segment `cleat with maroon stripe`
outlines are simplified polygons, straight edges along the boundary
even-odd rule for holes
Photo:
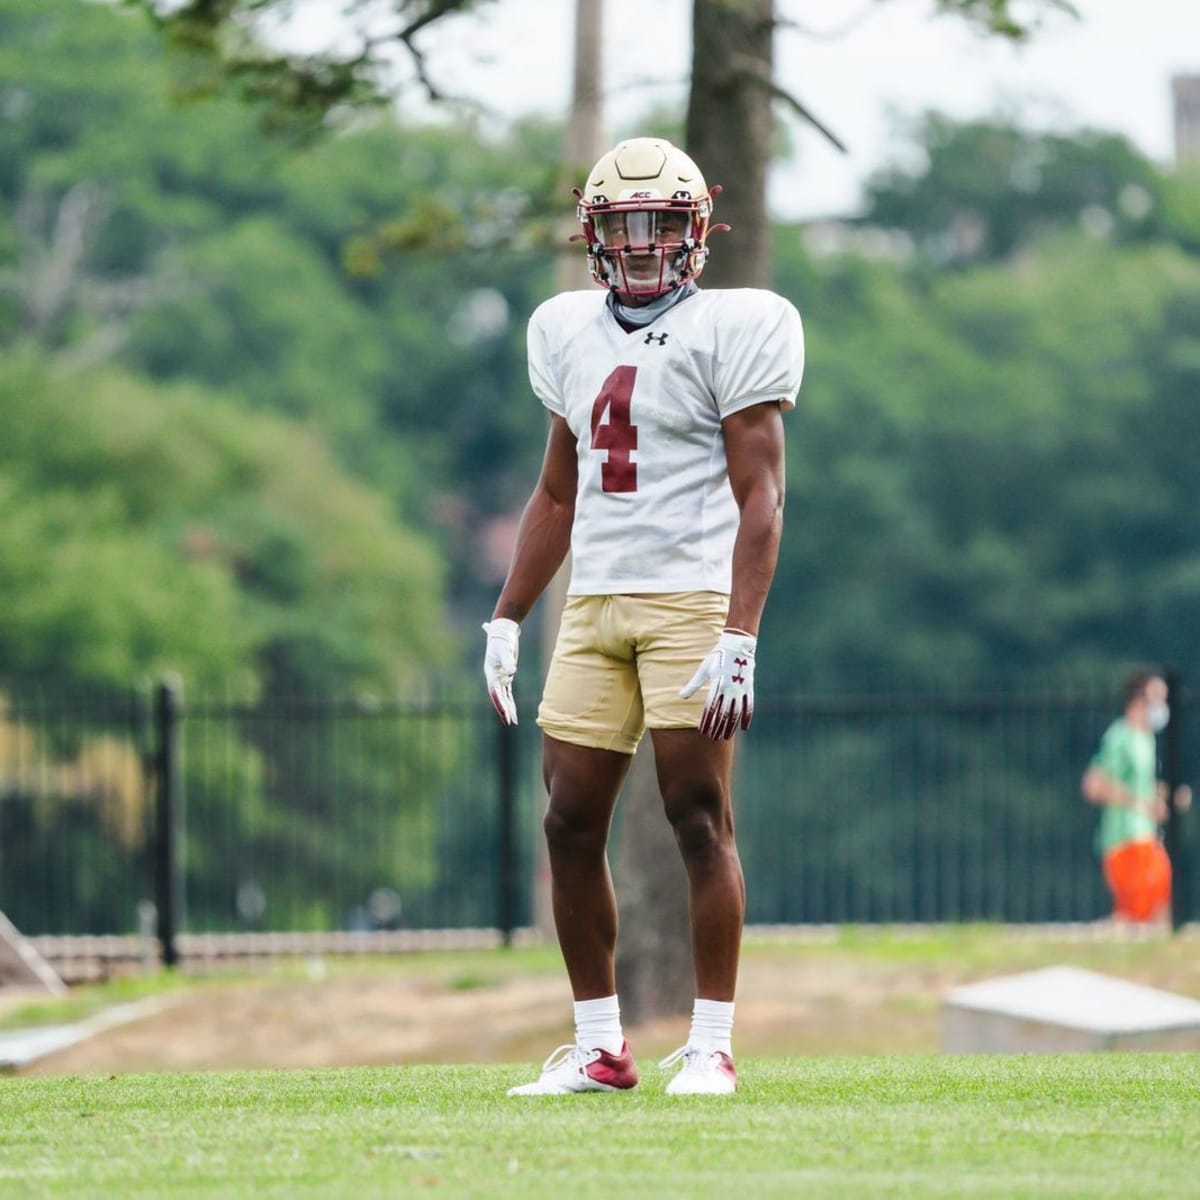
[[[507,1095],[563,1095],[575,1093],[600,1091],[605,1092],[627,1090],[635,1087],[638,1081],[637,1068],[627,1041],[622,1046],[620,1054],[614,1055],[599,1048],[585,1048],[573,1043],[558,1047],[544,1063],[540,1078],[534,1082],[509,1089]]]

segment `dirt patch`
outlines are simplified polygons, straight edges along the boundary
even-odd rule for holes
[[[167,1009],[142,1021],[103,1033],[35,1064],[25,1074],[319,1067],[373,1064],[540,1061],[557,1044],[572,1039],[570,992],[559,972],[497,978],[456,976],[443,968],[426,974],[378,965],[368,970],[315,969],[315,978],[254,978],[207,984],[173,997]],[[938,1051],[940,998],[955,984],[1056,962],[1090,967],[1146,984],[1200,996],[1200,967],[1190,946],[1056,947],[1015,945],[1011,953],[978,957],[918,953],[897,958],[831,948],[779,948],[747,952],[740,976],[736,1039],[740,1055],[931,1053]],[[686,1039],[687,1018],[653,1022],[628,1031],[641,1059],[668,1053]]]
[[[259,1068],[290,1068],[445,1061],[496,1061],[502,1059],[511,1040],[548,1025],[564,1008],[569,1017],[569,994],[564,984],[538,978],[456,990],[402,976],[377,975],[318,981],[251,981],[210,985],[177,999],[165,1011],[138,1023],[96,1037],[43,1060],[27,1070],[27,1074]]]

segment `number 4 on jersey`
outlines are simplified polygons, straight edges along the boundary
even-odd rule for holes
[[[638,447],[638,429],[631,421],[631,400],[637,373],[637,367],[626,365],[615,368],[607,378],[594,402],[591,417],[591,449],[608,451],[601,469],[602,490],[607,493],[635,492],[637,488],[637,464],[631,460],[631,453]]]

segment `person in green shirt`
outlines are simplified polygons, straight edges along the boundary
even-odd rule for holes
[[[1111,722],[1081,783],[1084,799],[1101,807],[1097,845],[1103,864],[1105,878],[1113,898],[1115,920],[1141,922],[1161,920],[1170,910],[1171,866],[1158,834],[1168,815],[1166,786],[1158,780],[1155,736],[1169,723],[1168,686],[1161,672],[1143,669],[1130,676],[1125,685],[1123,716]],[[1173,801],[1180,812],[1190,806],[1190,788],[1177,787]]]

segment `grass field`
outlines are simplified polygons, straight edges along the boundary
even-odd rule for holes
[[[116,1003],[159,995],[167,1005],[159,1015],[105,1033],[0,1082],[0,1198],[311,1197],[667,1198],[872,1197],[1200,1198],[1200,1054],[938,1058],[940,999],[951,985],[1064,962],[1200,998],[1200,959],[1194,939],[1028,936],[989,926],[912,931],[843,929],[827,937],[750,939],[744,959],[735,1039],[743,1088],[733,1099],[668,1099],[652,1060],[681,1043],[686,1017],[632,1029],[644,1082],[634,1094],[515,1100],[503,1095],[510,1083],[526,1081],[556,1042],[570,1038],[569,995],[554,948],[410,955],[390,960],[293,962],[218,976],[152,975],[75,989],[67,999],[10,1003],[0,1017],[8,1028],[80,1019]]]
[[[495,1198],[760,1197],[871,1197],[1115,1198],[1200,1196],[1200,1060],[1194,1055],[1100,1055],[985,1058],[888,1057],[747,1060],[742,1065],[742,1090],[734,1098],[668,1098],[651,1063],[636,1093],[519,1100],[504,1097],[505,1087],[528,1076],[528,1067],[421,1067],[12,1079],[0,1084],[0,1195],[7,1197],[289,1197],[355,1198],[434,1195]]]

